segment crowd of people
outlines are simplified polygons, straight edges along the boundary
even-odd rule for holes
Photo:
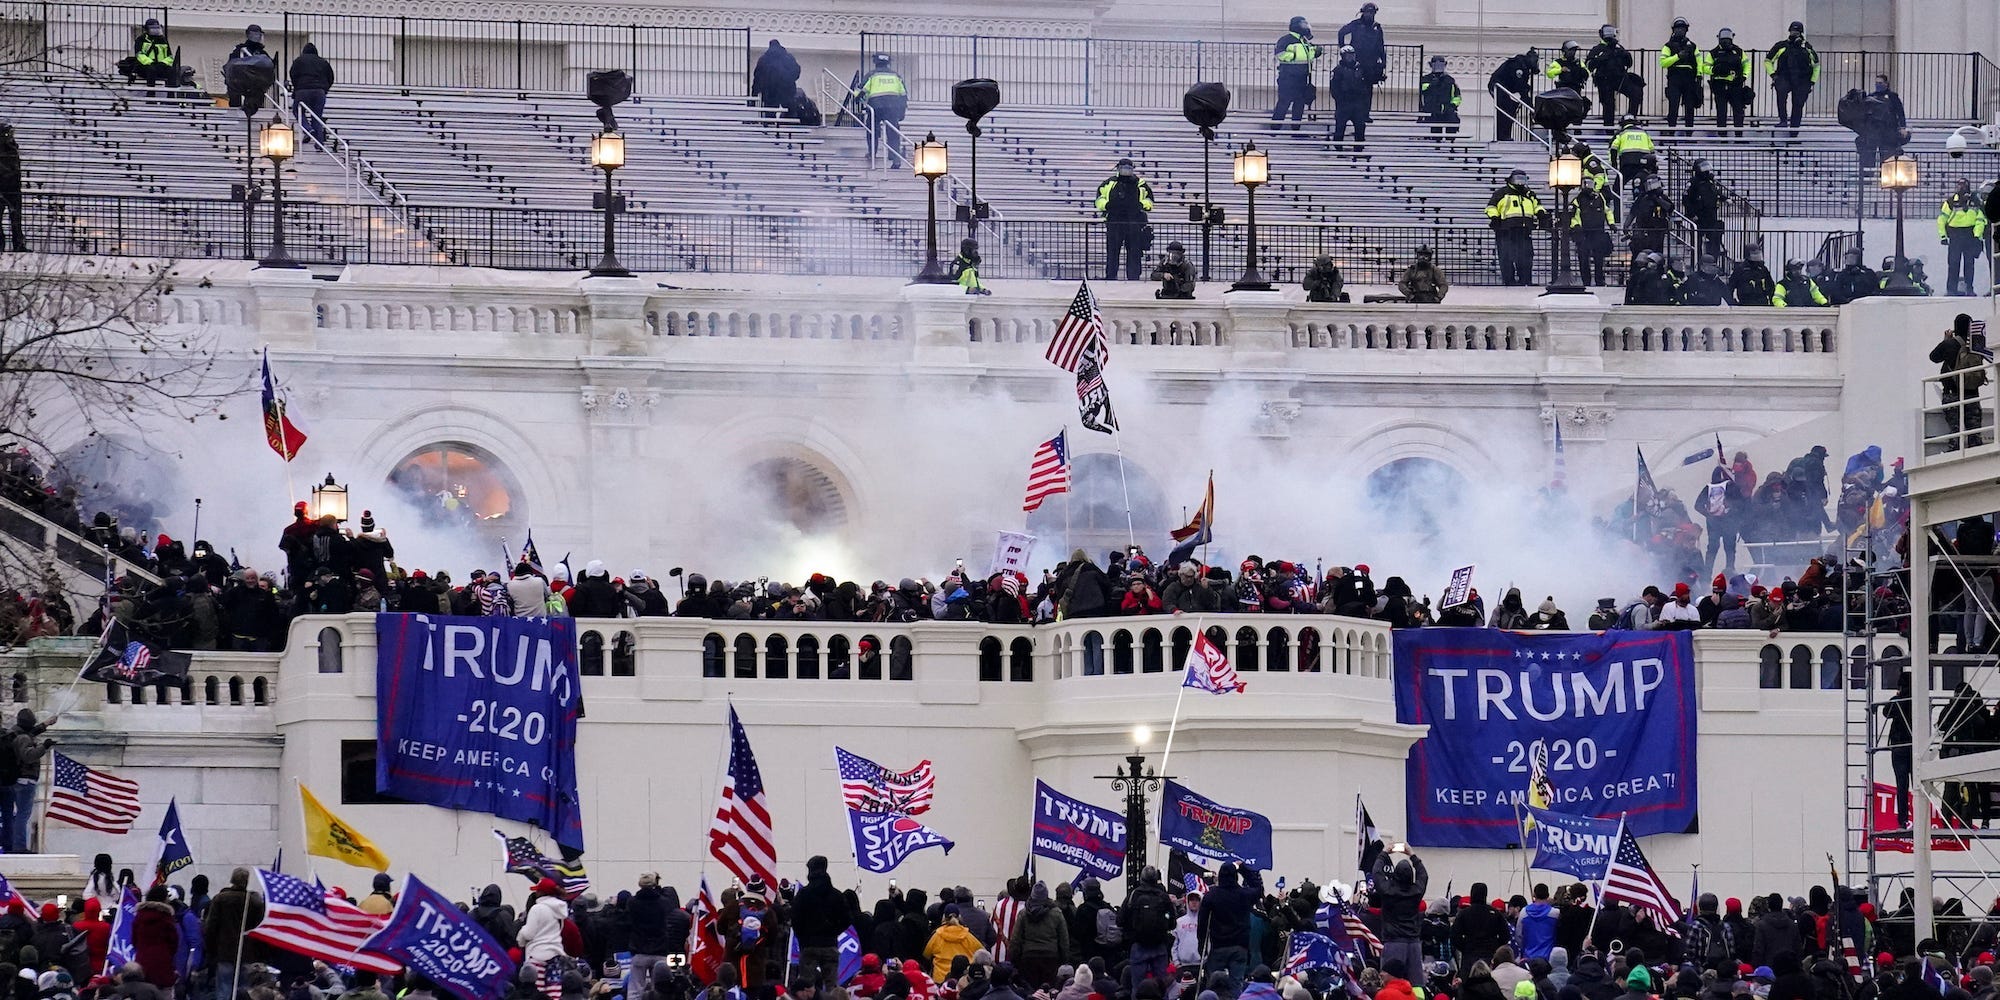
[[[1889,912],[1847,887],[1812,887],[1804,897],[1768,893],[1741,900],[1702,893],[1671,919],[1614,901],[1595,906],[1586,885],[1541,885],[1504,899],[1475,882],[1462,897],[1436,891],[1421,858],[1405,845],[1383,843],[1356,887],[1266,884],[1263,872],[1226,863],[1211,875],[1173,857],[1189,875],[1171,881],[1149,866],[1116,902],[1095,877],[1050,885],[1024,874],[991,898],[954,884],[933,893],[894,885],[866,907],[858,890],[835,887],[824,856],[807,860],[804,879],[728,886],[706,918],[656,872],[607,897],[566,893],[551,879],[535,882],[518,911],[497,883],[458,905],[520,966],[503,1000],[664,1000],[1315,1000],[1337,996],[1377,1000],[1990,1000],[1994,993],[1992,948],[2000,904],[1981,921],[1941,906],[1940,939],[1914,940],[1910,895]],[[110,856],[100,855],[79,894],[32,909],[18,897],[0,917],[0,981],[17,983],[13,997],[43,1000],[219,1000],[434,999],[435,985],[412,973],[378,977],[326,955],[313,957],[242,935],[266,919],[266,903],[242,867],[212,896],[206,879],[147,887],[132,930],[134,961],[105,973],[113,909],[133,873],[112,874]],[[382,873],[354,903],[366,914],[387,915],[395,907],[394,879]],[[1310,963],[1291,960],[1300,933],[1318,933],[1352,945]],[[838,941],[850,933],[863,953],[843,973]]]

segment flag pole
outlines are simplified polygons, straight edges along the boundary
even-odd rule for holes
[[[1184,662],[1181,674],[1183,682],[1177,695],[1158,773],[1163,776],[1168,774],[1168,767],[1179,717],[1185,696],[1187,667]],[[1166,848],[1162,829],[1165,805],[1164,796],[1162,794],[1160,806],[1161,811],[1154,824],[1155,840],[1162,848]],[[1201,628],[1203,617],[1198,615],[1195,630],[1197,639],[1203,634]],[[1190,656],[1194,655],[1191,643]]]
[[[1593,916],[1586,933],[1585,941],[1588,945],[1593,939],[1596,926],[1601,918],[1603,909],[1609,904],[1604,900],[1602,887],[1608,880],[1609,869],[1616,858],[1618,846],[1622,842],[1626,823],[1626,814],[1621,812],[1618,829],[1612,841],[1612,849],[1607,856],[1606,869],[1598,880],[1597,904],[1593,911]]]
[[[1136,547],[1136,535],[1133,525],[1133,520],[1124,460],[1122,453],[1121,433],[1114,428],[1113,434],[1114,446],[1118,460],[1125,513],[1128,525],[1128,546]]]

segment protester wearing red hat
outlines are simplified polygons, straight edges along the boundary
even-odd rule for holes
[[[1659,608],[1657,619],[1647,627],[1657,630],[1685,630],[1699,628],[1702,623],[1700,612],[1690,603],[1691,589],[1684,581],[1674,585],[1671,599]]]

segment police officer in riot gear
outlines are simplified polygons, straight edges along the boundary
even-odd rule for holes
[[[1277,99],[1271,114],[1271,121],[1278,122],[1288,115],[1293,123],[1292,129],[1297,130],[1306,108],[1314,100],[1311,67],[1321,53],[1321,48],[1311,42],[1313,34],[1307,18],[1295,15],[1290,21],[1287,32],[1276,43],[1273,50],[1277,63]]]

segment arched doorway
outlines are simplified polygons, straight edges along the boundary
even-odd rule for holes
[[[1107,552],[1124,549],[1132,535],[1142,544],[1161,538],[1181,521],[1169,525],[1163,493],[1151,476],[1131,462],[1124,463],[1122,479],[1118,455],[1110,453],[1072,455],[1070,493],[1049,498],[1028,517],[1026,530],[1038,537],[1037,556],[1046,566],[1065,559],[1072,550],[1081,547],[1101,566]],[[1125,500],[1129,489],[1132,513],[1129,534]],[[1164,557],[1165,552],[1156,552],[1154,558]],[[1079,440],[1074,434],[1070,439],[1073,444]]]
[[[846,527],[848,519],[847,502],[839,487],[827,473],[809,461],[795,457],[777,457],[759,461],[744,471],[743,488],[748,496],[768,498],[772,518],[807,535],[839,531]]]
[[[438,442],[413,451],[394,467],[387,481],[420,514],[427,525],[438,527],[460,526],[499,531],[511,524],[527,523],[521,486],[504,464],[484,449],[461,442]]]
[[[1395,460],[1371,472],[1366,481],[1366,496],[1371,512],[1382,524],[1394,524],[1398,530],[1422,537],[1433,537],[1442,533],[1462,508],[1468,489],[1466,479],[1454,468],[1434,458],[1413,457]]]

